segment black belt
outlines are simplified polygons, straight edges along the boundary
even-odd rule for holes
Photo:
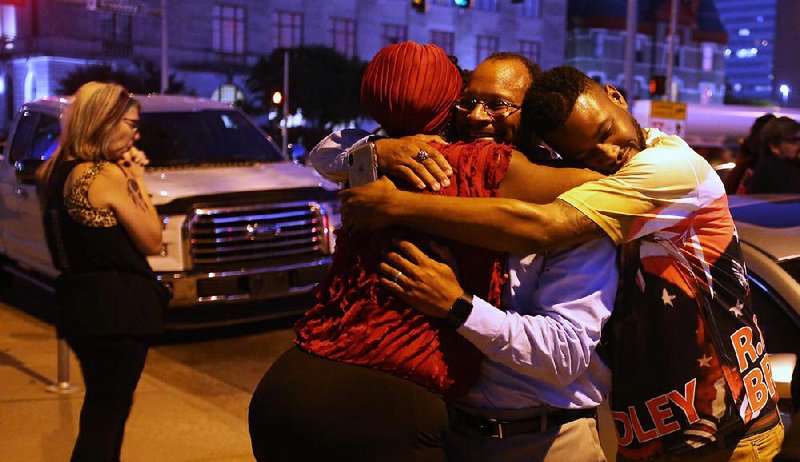
[[[596,418],[596,408],[591,409],[559,410],[549,413],[518,420],[509,421],[473,415],[452,406],[448,409],[450,421],[454,424],[465,426],[487,437],[502,439],[517,435],[541,432],[581,418]]]

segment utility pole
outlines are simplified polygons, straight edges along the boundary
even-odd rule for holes
[[[632,104],[636,95],[635,92],[636,87],[634,77],[635,49],[637,26],[637,0],[627,0],[626,41],[625,46],[624,79],[626,98],[629,104]]]
[[[675,40],[677,25],[678,10],[679,6],[678,0],[671,0],[670,18],[667,55],[666,72],[665,84],[668,101],[674,101],[676,96],[673,90],[673,69]]]
[[[160,93],[165,94],[169,86],[168,51],[168,39],[167,16],[167,10],[166,6],[167,0],[161,0],[160,4],[161,6],[161,72]]]
[[[283,123],[281,131],[282,143],[282,151],[284,156],[288,156],[288,127],[289,105],[289,75],[290,51],[287,47],[284,52],[284,68],[283,91]]]

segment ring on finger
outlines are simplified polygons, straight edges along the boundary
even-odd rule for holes
[[[416,153],[415,160],[420,163],[421,163],[430,158],[430,154],[427,151],[420,149],[417,154]]]
[[[397,283],[399,282],[399,279],[402,275],[402,271],[400,271],[398,270],[394,275],[392,278],[392,282]]]

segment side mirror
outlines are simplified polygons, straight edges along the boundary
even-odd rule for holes
[[[25,159],[14,162],[15,175],[18,181],[23,184],[32,185],[36,185],[36,170],[42,165],[44,161],[39,159]]]

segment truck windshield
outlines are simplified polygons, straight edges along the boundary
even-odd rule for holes
[[[195,112],[174,112],[142,113],[140,125],[141,138],[136,145],[145,152],[149,159],[151,167],[164,167],[208,163],[240,162],[244,161],[271,162],[284,160],[275,145],[247,119],[235,110],[207,110]]]

